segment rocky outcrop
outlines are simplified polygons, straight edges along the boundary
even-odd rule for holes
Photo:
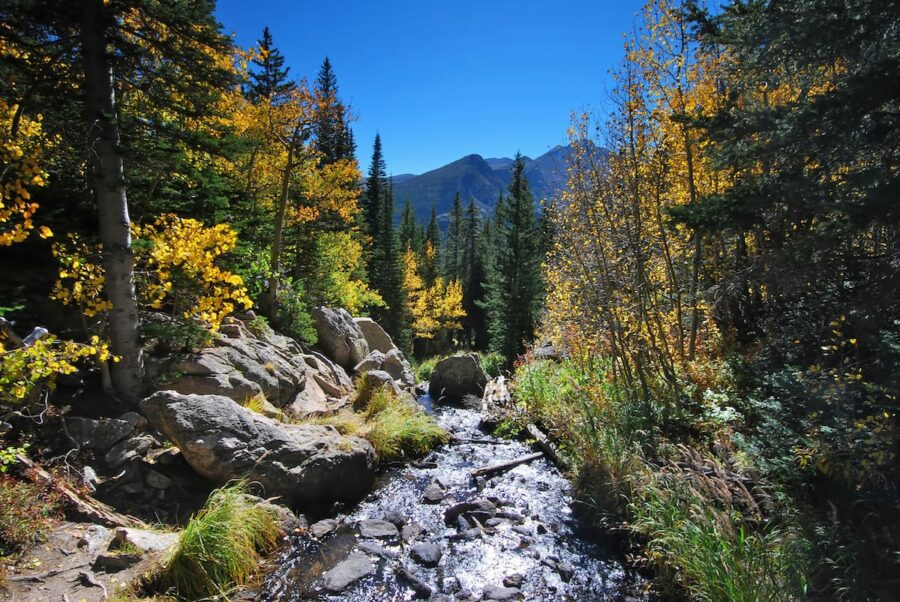
[[[401,351],[394,349],[385,354],[378,350],[370,352],[362,361],[355,366],[354,371],[357,375],[366,372],[381,371],[390,375],[391,379],[397,382],[399,386],[407,388],[414,386],[415,381],[411,366]]]
[[[363,332],[346,310],[341,308],[316,307],[310,311],[318,337],[318,346],[336,363],[349,371],[369,354],[370,349]]]
[[[389,334],[376,322],[368,317],[352,318],[356,324],[360,329],[369,347],[369,351],[378,351],[383,354],[387,354],[391,351],[397,348]]]
[[[197,473],[218,483],[237,478],[246,478],[261,485],[266,496],[279,496],[284,503],[293,506],[317,506],[334,502],[356,500],[367,491],[374,477],[375,454],[370,444],[360,438],[342,436],[333,427],[317,425],[285,425],[255,413],[220,395],[186,395],[173,391],[161,391],[143,400],[139,407],[151,424],[182,450],[185,459]]]
[[[229,318],[215,337],[212,345],[182,359],[175,368],[178,377],[167,384],[168,388],[184,394],[223,395],[241,404],[245,404],[254,397],[263,396],[269,404],[293,417],[304,417],[332,412],[345,404],[352,389],[352,382],[343,368],[333,363],[321,353],[304,351],[295,341],[277,334],[265,325],[252,331],[240,320]]]
[[[487,377],[476,355],[469,354],[448,357],[438,362],[433,369],[429,385],[429,394],[433,399],[454,402],[459,402],[467,395],[473,395],[480,398],[483,394],[487,383]]]

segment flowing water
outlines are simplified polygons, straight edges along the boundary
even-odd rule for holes
[[[626,572],[613,553],[601,546],[574,515],[569,483],[544,457],[486,479],[472,479],[471,470],[526,456],[534,451],[523,443],[489,437],[479,430],[480,414],[472,410],[442,407],[434,410],[435,419],[458,440],[430,453],[423,461],[384,471],[364,501],[337,518],[339,527],[319,538],[297,535],[260,591],[261,600],[341,600],[348,601],[407,600],[415,597],[438,600],[517,599],[536,600],[639,600],[640,581]],[[424,548],[431,556],[416,552],[423,542],[437,545]],[[432,493],[432,504],[422,501],[426,488]],[[363,573],[367,574],[345,586],[346,580]],[[383,520],[400,527],[400,534]],[[441,551],[435,567],[435,550]],[[350,577],[342,578],[349,568]]]

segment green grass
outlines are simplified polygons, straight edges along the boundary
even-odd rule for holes
[[[361,436],[373,445],[379,461],[386,462],[422,456],[431,449],[448,441],[448,434],[415,403],[399,398],[389,387],[375,387],[370,383],[365,383],[365,374],[358,379],[356,396],[353,405],[354,411],[345,410],[330,416],[318,418],[312,422],[334,426],[341,434]]]
[[[446,356],[434,356],[418,362],[414,369],[417,382],[429,381],[435,365]]]
[[[262,555],[274,549],[282,534],[276,518],[269,511],[254,504],[245,494],[245,483],[238,482],[213,491],[203,508],[189,521],[172,553],[164,562],[157,577],[156,591],[175,594],[181,599],[196,600],[214,598],[225,598],[233,588],[252,582],[257,575]]]

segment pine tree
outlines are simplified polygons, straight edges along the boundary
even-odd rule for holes
[[[405,332],[404,322],[405,300],[403,286],[402,255],[396,230],[394,226],[393,191],[389,181],[388,187],[379,204],[378,226],[373,237],[373,246],[372,261],[370,269],[372,285],[385,302],[386,307],[377,309],[375,313],[380,325],[400,343],[404,342],[408,337]]]
[[[322,153],[322,164],[330,164],[343,159],[352,160],[355,152],[355,142],[347,118],[347,110],[344,104],[339,100],[337,80],[330,61],[326,56],[317,76],[315,89],[316,105],[316,120],[314,131],[317,149]]]
[[[470,345],[475,346],[478,338],[478,330],[484,330],[484,312],[477,304],[477,300],[481,299],[483,295],[484,266],[479,241],[479,219],[474,200],[470,200],[465,213],[462,230],[461,239],[462,245],[460,278],[463,289],[463,307],[466,313],[463,323],[464,338]]]
[[[485,308],[488,316],[488,326],[492,349],[504,355],[510,364],[533,336],[536,318],[539,307],[541,286],[539,229],[536,221],[533,197],[524,171],[525,165],[521,154],[517,153],[512,170],[512,180],[509,186],[509,196],[501,197],[495,210],[492,257],[487,271]]]
[[[258,40],[259,54],[251,60],[257,69],[250,72],[250,82],[248,86],[248,97],[255,101],[265,97],[275,104],[293,88],[293,84],[288,78],[290,67],[284,68],[285,58],[273,44],[273,40],[268,25],[263,30],[262,38]]]
[[[373,146],[372,160],[369,170],[364,193],[361,199],[361,203],[366,230],[375,240],[380,225],[381,207],[384,198],[387,192],[388,185],[386,173],[386,167],[382,152],[382,146],[380,134],[376,134]]]
[[[448,281],[457,280],[461,280],[463,243],[464,244],[462,231],[463,225],[463,215],[461,202],[459,193],[457,192],[454,199],[449,218],[448,231],[443,256],[443,272],[444,276]]]
[[[415,252],[421,254],[422,250],[423,242],[422,230],[416,220],[414,209],[410,200],[406,199],[401,216],[399,232],[399,239],[401,250],[405,252],[407,249],[411,249]]]
[[[430,287],[432,285],[439,274],[440,257],[441,253],[440,244],[440,230],[437,222],[436,207],[432,205],[430,217],[425,236],[424,254],[422,271],[426,286]]]

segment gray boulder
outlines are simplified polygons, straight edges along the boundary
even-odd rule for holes
[[[360,373],[378,370],[382,369],[385,359],[385,354],[377,349],[369,353],[363,360],[354,367],[353,371],[358,374]]]
[[[329,592],[336,593],[342,591],[356,581],[374,572],[376,567],[370,558],[365,554],[354,551],[349,554],[348,557],[333,567],[323,575],[323,588]]]
[[[438,362],[433,369],[429,385],[429,395],[435,400],[444,400],[458,403],[466,395],[474,395],[480,398],[483,394],[487,383],[487,377],[479,362],[478,357],[473,354],[467,354],[448,357]]]
[[[411,366],[402,353],[397,349],[395,349],[385,354],[381,369],[389,373],[394,380],[399,382],[405,386],[411,386],[415,384],[415,381]]]
[[[315,307],[310,311],[318,338],[318,344],[329,358],[347,370],[351,369],[365,358],[369,353],[369,346],[361,330],[354,321],[351,315],[344,308]]]
[[[278,496],[288,506],[328,504],[337,501],[355,501],[367,491],[374,477],[375,454],[371,445],[363,439],[342,436],[331,426],[282,424],[241,407],[228,398],[216,395],[185,395],[172,391],[160,391],[140,402],[141,411],[153,426],[180,448],[185,459],[197,473],[216,482],[224,482],[237,478],[246,478],[263,486],[265,496]]]
[[[127,420],[106,418],[96,419],[84,417],[72,416],[63,418],[68,433],[72,440],[81,448],[93,449],[99,451],[106,451],[130,435],[135,429],[135,424],[131,421]]]
[[[377,322],[368,317],[360,317],[358,318],[352,318],[361,331],[369,347],[370,351],[377,351],[386,354],[397,348],[392,339]]]

